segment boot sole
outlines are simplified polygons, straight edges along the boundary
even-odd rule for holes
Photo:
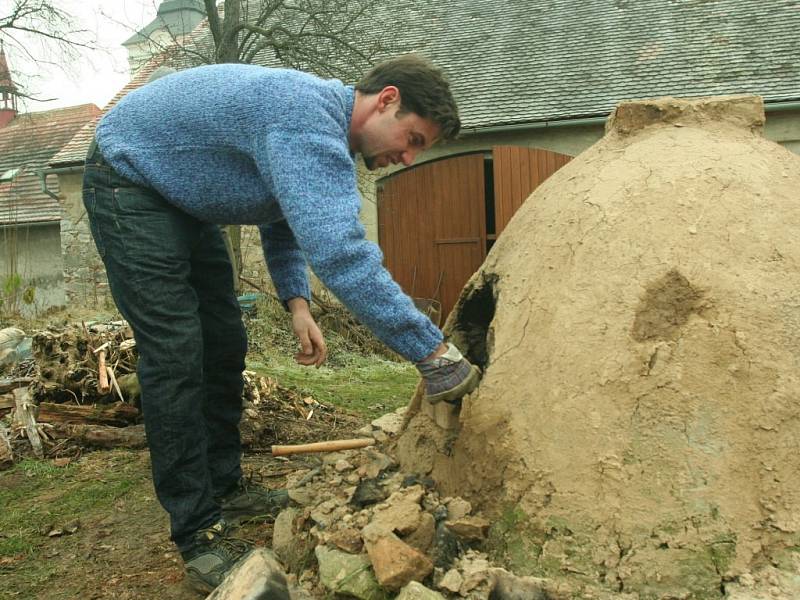
[[[472,365],[468,376],[457,386],[449,390],[425,397],[428,402],[432,404],[437,404],[441,402],[455,403],[462,398],[476,389],[480,380],[480,371],[477,366]]]

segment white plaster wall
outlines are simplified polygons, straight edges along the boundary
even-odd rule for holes
[[[63,283],[63,264],[61,252],[60,229],[58,222],[43,224],[34,224],[0,228],[0,287],[3,303],[0,312],[6,313],[19,311],[22,316],[30,318],[49,308],[65,306],[66,302]],[[14,297],[9,297],[7,285],[14,271],[20,276],[21,282]],[[33,289],[33,301],[29,304],[22,299],[24,291],[28,288]]]

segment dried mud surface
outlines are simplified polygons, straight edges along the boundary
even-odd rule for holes
[[[687,101],[671,99],[625,104],[617,109],[604,138],[548,179],[519,210],[463,293],[445,328],[486,371],[479,389],[463,401],[455,432],[443,432],[423,410],[414,415],[397,446],[403,469],[432,475],[446,494],[457,491],[500,520],[520,509],[525,517],[514,526],[518,540],[506,549],[508,563],[535,575],[579,579],[634,598],[715,598],[758,579],[767,567],[796,573],[800,523],[800,381],[798,374],[800,351],[800,201],[800,157],[760,136],[764,107],[757,97],[733,97]],[[777,585],[776,597],[794,597]]]

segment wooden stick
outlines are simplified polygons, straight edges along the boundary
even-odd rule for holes
[[[16,420],[23,425],[34,452],[38,458],[44,458],[44,451],[34,415],[34,406],[30,400],[28,388],[18,388],[13,391],[16,403]]]
[[[32,377],[19,377],[17,378],[4,378],[0,379],[0,393],[6,393],[12,391],[16,388],[22,387],[26,387],[36,379]]]
[[[107,369],[106,370],[105,350],[98,350],[98,392],[101,394],[107,394],[111,391],[111,387],[109,383]]]
[[[1,422],[0,425],[0,469],[13,463],[14,459],[13,452],[10,441],[10,437],[6,428]]]
[[[323,452],[329,452],[367,447],[375,444],[375,440],[371,438],[364,438],[360,439],[334,440],[329,441],[305,444],[293,445],[272,445],[271,450],[273,456],[284,456],[293,454]]]
[[[7,409],[15,407],[16,403],[13,396],[13,392],[8,394],[0,394],[0,410]]]
[[[125,399],[123,395],[119,386],[112,367],[108,366],[107,367],[108,376],[113,387],[122,402],[125,402]]]
[[[99,425],[55,423],[49,431],[50,435],[55,439],[62,439],[66,438],[83,445],[104,448],[145,448],[147,444],[143,425],[132,425],[125,427],[115,427]]]

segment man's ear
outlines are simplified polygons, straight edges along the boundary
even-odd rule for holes
[[[400,90],[395,86],[386,86],[379,92],[378,96],[377,107],[380,112],[382,112],[395,105],[400,105]]]

